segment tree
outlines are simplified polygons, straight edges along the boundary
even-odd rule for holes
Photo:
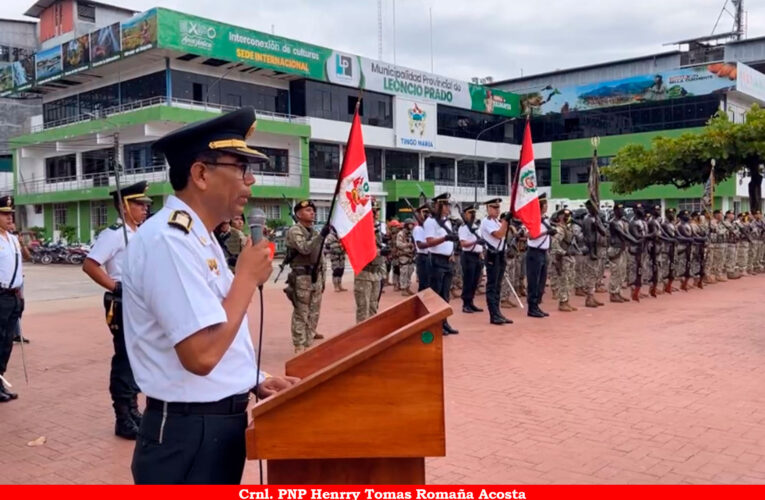
[[[725,112],[719,111],[699,133],[686,133],[674,138],[659,136],[653,139],[650,149],[634,143],[621,148],[608,167],[603,167],[603,172],[613,184],[612,188],[615,193],[629,193],[656,184],[673,185],[681,189],[705,183],[709,176],[712,158],[716,161],[715,178],[719,183],[745,169],[750,176],[749,191],[750,206],[752,210],[760,207],[762,198],[761,190],[762,176],[761,167],[765,160],[765,111],[755,105],[747,112],[745,123],[732,123]]]

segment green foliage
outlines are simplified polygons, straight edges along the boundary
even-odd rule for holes
[[[26,229],[31,232],[32,232],[37,240],[43,240],[45,236],[45,232],[46,232],[44,227],[37,226],[33,226]]]
[[[76,229],[74,226],[70,226],[62,224],[57,227],[58,231],[60,231],[60,238],[70,244],[76,242]]]
[[[634,144],[623,147],[613,159],[610,166],[603,168],[603,172],[613,184],[612,189],[618,193],[628,193],[656,184],[673,185],[681,189],[706,182],[709,176],[712,158],[716,161],[715,170],[716,181],[720,182],[734,175],[742,169],[747,169],[752,177],[752,186],[760,183],[759,166],[765,159],[765,111],[754,105],[747,113],[745,123],[733,124],[722,110],[714,116],[700,133],[687,133],[675,138],[655,137],[650,148]]]
[[[279,227],[287,226],[290,225],[288,222],[281,219],[269,219],[266,221],[266,225],[268,229],[273,230]]]

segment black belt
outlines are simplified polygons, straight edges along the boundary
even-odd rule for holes
[[[531,246],[527,247],[529,250],[533,250],[541,252],[545,252],[549,249],[544,249],[536,247],[532,247]]]
[[[20,288],[0,288],[0,295],[10,295],[15,296],[19,295],[20,291]]]
[[[242,413],[246,410],[249,400],[249,393],[244,393],[231,396],[215,402],[199,403],[164,402],[147,396],[147,410],[160,411],[165,411],[165,403],[167,413],[178,414],[213,415],[230,415]]]
[[[433,257],[437,257],[439,258],[448,260],[451,256],[448,256],[440,254],[431,253],[430,255]]]
[[[481,252],[469,251],[465,251],[462,253],[466,256],[472,256],[478,258],[479,255],[481,255]]]

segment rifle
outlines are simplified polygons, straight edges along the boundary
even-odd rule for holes
[[[420,217],[420,215],[417,211],[412,205],[407,198],[403,198],[404,201],[412,212],[413,216],[417,222],[418,224],[422,226],[424,224],[424,220]]]
[[[672,285],[675,278],[674,271],[674,261],[676,246],[676,240],[673,239],[669,244],[668,263],[669,269],[668,267],[667,283],[665,287],[665,292],[671,295],[672,291]]]
[[[470,233],[476,238],[476,240],[470,250],[471,251],[479,244],[486,246],[486,241],[477,234],[476,233],[472,222],[468,222],[462,209],[461,204],[457,203],[456,206],[458,210],[458,213],[463,223],[467,228]]]
[[[699,253],[700,251],[699,258],[700,269],[699,272],[699,280],[697,284],[698,288],[703,288],[703,281],[705,277],[704,264],[705,266],[705,258],[706,238],[699,238],[700,240]]]
[[[282,262],[279,266],[279,270],[275,278],[274,283],[276,283],[283,272],[286,266],[290,264],[293,259],[297,256],[297,252],[290,249],[288,249],[285,254],[285,257]],[[298,223],[298,219],[292,210],[292,205],[288,201],[285,194],[282,192],[282,197],[287,206],[290,217],[294,223]]]
[[[692,256],[693,238],[683,236],[683,240],[686,242],[686,246],[685,253],[686,261],[684,277],[681,289],[688,292],[688,282],[691,276],[691,264]]]
[[[441,214],[435,210],[432,205],[430,210],[431,216],[436,222],[446,233],[447,241],[455,242],[459,242],[458,236],[451,230],[446,227],[445,222],[441,218]],[[427,200],[427,196],[423,190],[418,183],[417,186],[420,191],[420,196],[425,198]]]
[[[634,288],[632,294],[632,300],[639,301],[640,294],[640,290],[642,286],[642,257],[644,250],[645,240],[641,239],[638,243],[636,253],[635,251],[636,269]]]

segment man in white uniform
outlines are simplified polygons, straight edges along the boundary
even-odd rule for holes
[[[127,249],[123,277],[123,292],[126,347],[137,383],[148,399],[133,457],[132,470],[135,483],[239,484],[245,461],[246,406],[252,389],[264,398],[294,383],[294,379],[267,377],[258,370],[246,313],[256,289],[268,279],[272,269],[266,238],[254,246],[249,240],[238,258],[234,275],[229,271],[223,252],[212,231],[219,223],[243,212],[251,191],[256,166],[268,157],[248,147],[245,141],[255,128],[255,114],[253,108],[244,108],[204,122],[188,125],[160,139],[154,147],[165,154],[170,166],[169,178],[176,195],[168,198],[164,207],[140,227]]]
[[[429,254],[428,244],[425,237],[424,226],[425,221],[428,219],[430,211],[428,205],[426,204],[421,206],[417,210],[417,215],[418,225],[414,228],[412,233],[416,248],[416,273],[418,281],[418,292],[428,288],[429,275],[430,271]]]
[[[145,193],[149,186],[145,180],[121,189],[121,197],[116,191],[110,192],[118,211],[124,213],[125,221],[120,221],[102,231],[83,263],[83,271],[95,282],[107,290],[104,295],[104,305],[107,325],[112,335],[114,353],[111,362],[109,390],[115,414],[115,434],[126,439],[135,439],[141,422],[141,414],[138,409],[137,395],[140,391],[134,379],[125,348],[124,331],[122,315],[122,266],[127,242],[135,233],[139,225],[144,222],[148,213],[148,207],[152,200]]]
[[[0,377],[4,376],[12,351],[14,333],[23,309],[23,299],[21,295],[21,288],[23,283],[22,256],[22,249],[18,238],[9,232],[14,223],[14,204],[12,196],[1,196],[0,201]],[[18,395],[10,391],[3,382],[4,378],[0,378],[0,403],[17,399]]]
[[[451,262],[454,252],[454,244],[459,242],[459,236],[453,232],[451,223],[448,219],[451,210],[449,193],[443,193],[433,199],[435,209],[435,213],[425,221],[424,226],[425,237],[430,255],[430,265],[429,286],[448,303],[450,299],[452,272]],[[445,319],[443,325],[443,335],[459,334],[458,330],[451,327]]]

